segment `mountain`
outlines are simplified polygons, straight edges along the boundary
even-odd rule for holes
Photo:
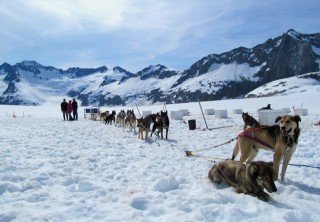
[[[301,93],[314,94],[320,94],[320,72],[314,72],[292,77],[282,79],[273,81],[262,86],[252,91],[245,96],[245,98],[250,98],[265,97],[278,95],[276,96],[282,96]]]
[[[174,85],[171,91],[170,96],[174,102],[179,102],[193,101],[198,98],[201,100],[214,100],[226,98],[234,98],[241,97],[256,88],[273,80],[290,77],[305,73],[319,71],[320,57],[320,33],[312,34],[301,34],[291,29],[281,36],[269,40],[252,48],[240,47],[221,54],[212,54],[205,57],[195,63],[189,68],[183,72],[181,76]]]
[[[75,82],[73,87],[69,90],[68,95],[72,97],[77,97],[81,100],[83,105],[87,105],[91,104],[96,105],[119,105],[143,103],[155,103],[163,100],[163,97],[179,77],[180,73],[179,71],[170,69],[162,65],[158,64],[159,65],[152,65],[134,74],[124,69],[116,67],[111,71],[99,76],[97,74],[89,76],[86,78],[82,78]]]
[[[44,66],[34,61],[25,61],[12,65],[5,63],[0,66],[0,104],[22,104],[35,105],[50,101],[56,98],[69,97],[75,97],[81,101],[82,105],[112,105],[149,104],[163,102],[171,103],[204,100],[214,100],[243,97],[255,89],[275,80],[282,79],[319,71],[320,57],[320,33],[310,34],[303,34],[291,29],[282,35],[264,42],[251,48],[241,47],[219,54],[211,54],[204,57],[182,72],[168,68],[161,64],[148,66],[135,74],[117,66],[111,69],[104,66],[96,68],[81,68],[75,67],[64,70],[55,68],[51,66]]]
[[[27,105],[38,105],[50,100],[51,97],[62,97],[66,96],[69,86],[73,85],[76,79],[82,77],[89,76],[94,73],[106,72],[107,68],[105,66],[94,69],[71,68],[67,70],[58,69],[51,66],[44,66],[34,61],[25,61],[12,65],[5,63],[0,66],[0,104]]]

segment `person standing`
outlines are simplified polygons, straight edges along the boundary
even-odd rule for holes
[[[77,113],[78,108],[78,104],[76,100],[75,99],[74,97],[73,100],[72,104],[73,112],[73,116],[74,120],[78,120],[78,111]]]
[[[67,106],[67,114],[69,118],[69,121],[73,120],[72,116],[71,115],[73,109],[72,108],[72,103],[70,99],[69,102]]]
[[[66,99],[63,99],[63,102],[61,104],[61,110],[63,114],[63,118],[65,122],[66,117],[68,121],[68,115],[65,114],[67,114],[67,110],[68,104],[66,101]]]

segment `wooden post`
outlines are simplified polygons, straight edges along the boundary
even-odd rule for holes
[[[166,111],[166,102],[164,102],[163,107],[163,109],[161,110]]]
[[[142,117],[139,110],[138,106],[136,104],[136,107],[138,111],[140,118]]]
[[[204,115],[203,110],[199,99],[198,101],[202,114],[206,127],[208,130],[208,126]]]

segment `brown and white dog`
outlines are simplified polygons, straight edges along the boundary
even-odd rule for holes
[[[135,133],[136,131],[136,117],[133,110],[127,110],[127,115],[126,113],[125,121],[123,129],[124,130],[126,126],[128,126],[130,130],[130,132],[131,132],[133,128]]]
[[[269,126],[264,126],[256,128],[250,128],[245,130],[239,134],[237,141],[233,151],[232,159],[233,161],[238,154],[240,150],[241,153],[240,158],[240,163],[249,162],[253,161],[257,154],[260,148],[274,151],[273,163],[274,175],[274,180],[277,180],[279,175],[279,167],[281,158],[283,157],[283,163],[281,175],[281,181],[283,181],[285,176],[287,167],[294,152],[295,152],[298,140],[300,134],[299,123],[301,120],[300,116],[286,115],[277,117],[275,122],[279,125]]]
[[[270,195],[263,191],[265,189],[270,193],[278,191],[273,180],[274,170],[273,172],[272,163],[262,162],[263,161],[252,162],[245,165],[237,161],[227,160],[214,165],[210,170],[208,174],[208,178],[213,182],[219,184],[223,182],[235,188],[236,193],[242,193],[250,195],[255,196],[264,201],[270,200]]]
[[[100,113],[100,122],[104,121],[105,118],[109,115],[109,111],[105,111],[105,112]]]
[[[138,134],[138,138],[143,140],[143,139],[147,140],[149,131],[150,131],[150,126],[151,124],[149,119],[147,118],[138,118],[137,120]],[[143,136],[143,132],[145,132],[145,139]]]
[[[118,126],[118,123],[120,127],[124,127],[125,123],[125,120],[126,114],[124,110],[122,110],[117,114],[116,119],[115,125]]]

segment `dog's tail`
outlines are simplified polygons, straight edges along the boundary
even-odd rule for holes
[[[239,148],[238,141],[237,141],[233,151],[232,158],[230,159],[234,160],[238,154],[239,152]]]

